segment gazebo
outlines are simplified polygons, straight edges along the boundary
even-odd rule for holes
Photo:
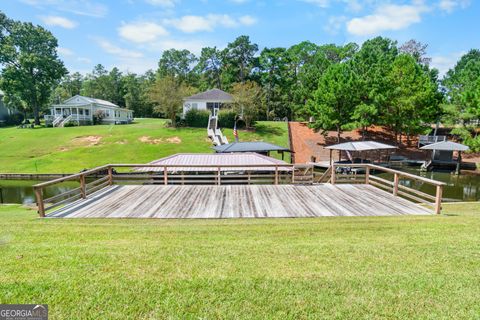
[[[424,150],[432,150],[431,165],[449,165],[456,164],[456,174],[460,174],[461,160],[461,153],[470,150],[468,146],[450,141],[443,141],[424,146],[419,149]],[[454,150],[458,152],[457,160],[455,161],[453,158],[453,154]]]
[[[326,147],[324,148],[330,150],[330,165],[334,164],[333,163],[332,154],[333,150],[343,151],[346,152],[348,157],[351,162],[354,162],[354,159],[351,157],[350,152],[354,152],[358,153],[362,156],[364,151],[380,150],[384,150],[395,149],[398,147],[374,141],[353,141],[351,142],[347,142],[334,145]],[[361,157],[361,163],[365,159]],[[341,154],[340,152],[339,161],[341,160]]]

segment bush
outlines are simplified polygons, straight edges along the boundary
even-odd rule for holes
[[[8,115],[6,119],[6,124],[9,125],[21,125],[24,120],[24,115],[20,113],[14,113],[9,115]]]
[[[191,127],[196,127],[205,128],[208,126],[208,122],[210,114],[210,111],[202,110],[190,109],[185,115],[185,122],[186,126]]]
[[[102,110],[96,110],[93,114],[93,123],[94,125],[99,124],[101,124],[103,120],[105,117],[105,112]]]
[[[62,126],[67,127],[73,127],[78,125],[74,122],[72,121],[71,121],[67,122]]]
[[[224,128],[233,128],[235,123],[235,119],[238,115],[235,111],[231,110],[221,110],[218,115],[218,119],[219,127]],[[237,129],[241,129],[245,127],[245,125],[244,121],[238,119],[237,124]]]

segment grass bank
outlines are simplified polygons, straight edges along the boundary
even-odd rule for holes
[[[86,168],[90,168],[108,163],[144,163],[177,153],[185,153],[212,152],[211,148],[212,144],[206,135],[206,129],[196,128],[169,128],[165,126],[165,120],[157,119],[138,119],[135,124],[118,126],[110,125],[56,128],[19,129],[15,128],[0,128],[0,172],[5,173],[74,173]],[[245,141],[262,140],[288,147],[288,131],[286,123],[278,122],[259,122],[255,131],[240,131],[240,140]],[[225,129],[226,136],[233,142],[233,134],[231,129]]]
[[[480,276],[480,203],[446,205],[442,216],[352,217],[297,219],[192,220],[81,220],[37,219],[35,212],[16,206],[0,206],[0,303],[48,303],[52,319],[150,319],[154,318],[185,319],[227,318],[233,319],[340,319],[377,318],[400,319],[418,318],[427,319],[476,319],[480,313],[478,280]]]

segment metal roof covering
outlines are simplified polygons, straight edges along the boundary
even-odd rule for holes
[[[233,97],[230,94],[223,91],[219,89],[212,89],[207,91],[193,95],[189,97],[185,98],[185,100],[205,100],[209,102],[226,102],[233,101]]]
[[[255,153],[218,153],[206,154],[196,153],[194,154],[177,154],[150,162],[149,164],[172,166],[166,169],[170,172],[185,171],[215,171],[218,169],[214,167],[198,167],[201,166],[225,166],[232,165],[236,167],[222,167],[220,171],[275,171],[275,166],[263,167],[260,165],[284,165],[288,164],[284,161]],[[136,169],[136,171],[148,172],[157,171],[163,172],[164,168],[162,167],[155,167],[151,168],[145,167]],[[279,170],[288,171],[292,169],[288,166],[286,167],[279,167]],[[174,168],[175,165],[188,167],[182,167]],[[247,167],[237,167],[237,166],[245,165]],[[259,167],[255,167],[255,165],[259,165]]]
[[[351,142],[347,142],[325,147],[327,149],[339,150],[348,151],[360,151],[375,150],[390,149],[394,149],[398,147],[394,146],[393,146],[373,141],[355,141]]]
[[[235,142],[214,147],[212,148],[218,153],[225,153],[246,152],[257,152],[280,151],[286,151],[291,152],[288,148],[283,147],[265,142],[258,141],[260,142]]]
[[[470,150],[468,146],[450,141],[441,141],[443,142],[439,142],[427,145],[420,148],[420,149],[425,150],[431,150],[452,151],[465,151]]]

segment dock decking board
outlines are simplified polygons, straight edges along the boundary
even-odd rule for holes
[[[417,214],[432,214],[426,208],[399,197],[394,196],[370,185],[356,185],[348,184],[340,185],[323,184],[306,186],[296,185],[234,185],[224,186],[190,185],[177,186],[173,185],[129,185],[108,187],[91,195],[86,199],[77,201],[49,214],[48,217],[80,218],[216,218],[293,217],[348,216],[375,216]]]

